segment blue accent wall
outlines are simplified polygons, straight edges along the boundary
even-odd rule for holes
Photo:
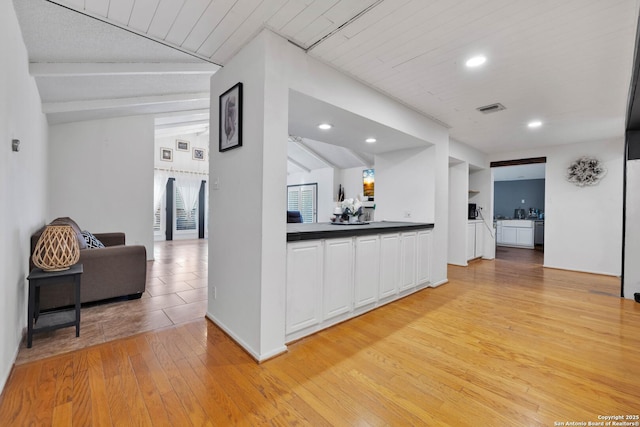
[[[545,185],[545,179],[535,179],[533,180],[499,181],[494,182],[494,214],[496,218],[502,217],[511,219],[514,215],[514,210],[518,208],[523,208],[528,213],[529,208],[538,209],[544,213]],[[526,200],[524,204],[521,203],[522,199]]]

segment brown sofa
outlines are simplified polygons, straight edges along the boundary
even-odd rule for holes
[[[139,298],[145,290],[146,278],[146,249],[143,245],[125,246],[125,233],[94,233],[95,237],[104,244],[104,248],[88,248],[82,235],[80,227],[70,218],[58,218],[50,224],[66,224],[71,226],[77,234],[80,247],[80,254],[79,263],[83,263],[83,273],[81,277],[81,303],[100,301],[120,297]],[[40,308],[44,310],[73,305],[73,295],[71,283],[67,285],[60,285],[42,288],[40,294]],[[45,227],[43,227],[31,236],[31,255],[37,242]],[[30,269],[35,267],[30,258]]]

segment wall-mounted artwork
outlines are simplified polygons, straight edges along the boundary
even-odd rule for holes
[[[167,161],[172,162],[173,160],[173,150],[168,148],[161,148],[160,151],[160,159],[163,161]]]
[[[606,174],[607,170],[605,165],[599,160],[595,158],[584,156],[574,161],[567,169],[567,180],[580,187],[597,185]]]
[[[196,160],[205,160],[205,153],[204,149],[200,148],[195,148],[194,146],[193,151],[193,159]]]
[[[363,195],[366,197],[374,198],[374,169],[364,169],[363,172]]]
[[[179,151],[189,151],[189,141],[176,139],[176,149]]]
[[[242,83],[238,83],[219,97],[219,151],[221,152],[242,146],[242,90],[243,86]]]

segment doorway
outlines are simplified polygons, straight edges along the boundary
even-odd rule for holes
[[[492,172],[494,222],[496,231],[496,258],[503,259],[512,259],[535,264],[543,264],[544,242],[545,212],[546,158],[536,158],[502,162],[495,162],[491,164]]]

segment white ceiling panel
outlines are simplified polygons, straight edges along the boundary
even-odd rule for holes
[[[110,2],[108,10],[108,15],[109,19],[124,25],[129,25],[130,20],[132,11],[135,1],[133,0],[121,0],[116,2]]]
[[[109,0],[85,0],[85,9],[87,12],[96,14],[102,16],[107,16],[109,8]]]
[[[146,9],[147,15],[144,19],[151,19],[151,23],[149,25],[147,34],[160,40],[165,40],[186,1],[184,0],[161,0],[153,14],[151,12],[151,8]],[[151,14],[151,18],[147,16]],[[143,15],[145,14],[141,11]],[[140,30],[144,32],[141,28]]]
[[[295,36],[316,20],[321,17],[324,12],[325,12],[338,2],[340,0],[316,0],[310,4],[292,19],[283,27],[281,29],[281,33],[288,36],[294,40],[298,40]]]
[[[266,21],[280,10],[282,6],[288,0],[273,0],[262,2],[239,26],[235,28],[229,37],[218,47],[210,58],[215,63],[225,63],[229,60],[249,41],[253,38],[262,27]]]
[[[236,1],[237,0],[224,0],[214,3],[209,3],[209,5],[189,34],[182,46],[191,51],[197,52],[204,42],[215,29],[227,14]]]
[[[268,18],[266,22],[269,27],[277,32],[281,31],[283,27],[293,20],[296,16],[304,10],[312,0],[288,0],[272,17]]]
[[[123,62],[196,62],[201,58],[223,66],[265,26],[306,50],[308,54],[449,127],[451,137],[487,153],[559,144],[623,137],[625,112],[630,80],[639,5],[639,0],[551,0],[529,1],[493,0],[69,0],[14,0],[31,62],[78,63]],[[53,79],[37,78],[44,99],[61,102],[66,91],[68,100],[121,96],[124,88],[132,89],[127,98],[146,97],[157,83],[157,95],[178,93],[182,84],[185,94],[203,85],[206,79],[177,77],[173,83],[155,78],[136,86],[135,79],[116,85],[111,77],[92,89],[85,79],[75,85],[58,79],[61,89],[51,87]],[[487,64],[477,69],[467,69],[463,63],[472,55],[481,53],[488,57]],[[503,103],[508,109],[492,115],[482,115],[475,108],[497,102]],[[292,125],[313,138],[319,137],[305,117],[295,116],[300,123]],[[544,121],[543,127],[532,132],[525,124],[534,117]],[[370,126],[350,117],[343,125]],[[363,129],[355,128],[343,143]],[[317,104],[307,112],[322,113]],[[77,14],[55,3],[82,12]]]
[[[245,20],[253,13],[260,2],[256,0],[238,0],[225,16],[223,20],[216,26],[204,42],[197,52],[204,57],[212,58],[216,52]]]
[[[167,41],[180,47],[197,24],[202,16],[204,12],[211,3],[212,0],[190,0],[184,4],[165,39]]]
[[[293,135],[338,146],[344,147],[356,152],[365,152],[374,154],[409,148],[430,147],[429,143],[386,126],[301,93],[291,90],[289,96],[289,133]],[[322,130],[317,127],[321,123],[329,123],[334,126],[329,130]],[[364,141],[370,137],[378,139],[373,145]]]
[[[127,25],[136,30],[146,33],[149,29],[156,12],[159,5],[159,0],[135,0],[132,9],[130,13],[129,20]],[[180,3],[176,1],[175,3]]]

